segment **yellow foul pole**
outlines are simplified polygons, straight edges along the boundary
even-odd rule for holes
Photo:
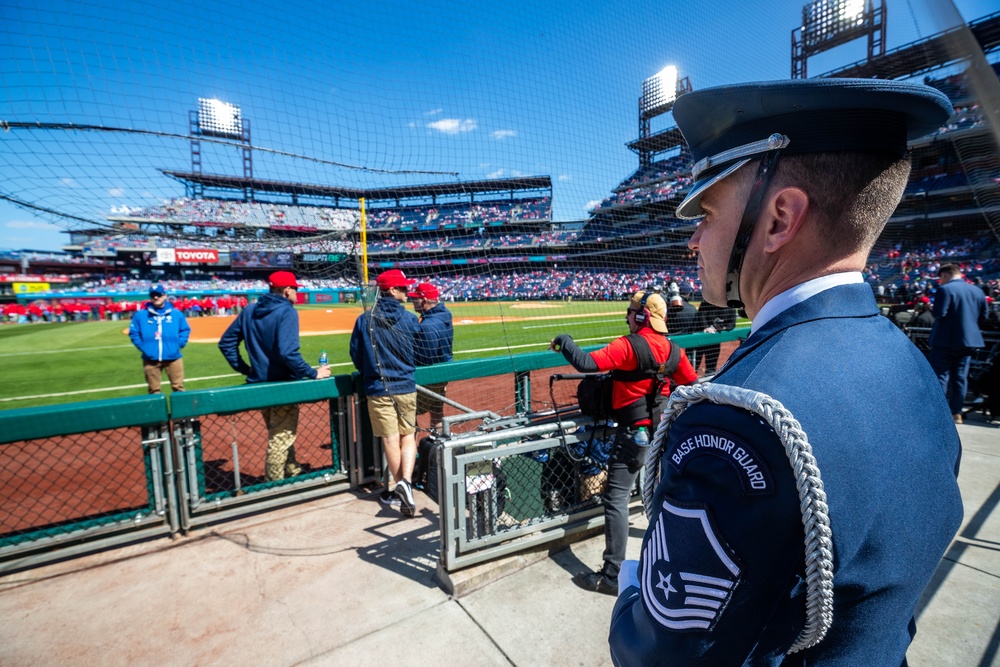
[[[365,200],[362,196],[360,199],[360,209],[361,213],[360,222],[360,241],[362,249],[362,271],[363,285],[367,286],[369,282],[368,271],[368,260],[366,226],[366,211]]]

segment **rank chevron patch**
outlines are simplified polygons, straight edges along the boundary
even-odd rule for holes
[[[726,607],[740,579],[741,571],[728,547],[717,535],[704,508],[679,507],[666,498],[654,529],[644,547],[642,558],[641,588],[645,609],[664,628],[677,631],[711,630]]]

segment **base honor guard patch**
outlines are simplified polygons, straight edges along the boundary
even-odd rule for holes
[[[741,569],[727,545],[719,538],[704,507],[680,507],[667,498],[663,504],[654,529],[646,542],[642,556],[641,589],[646,611],[664,628],[676,631],[698,631],[711,630],[724,610],[740,580]]]
[[[674,441],[668,452],[667,459],[672,468],[680,474],[689,462],[702,456],[712,456],[724,461],[732,468],[740,482],[744,495],[769,495],[775,492],[770,472],[765,462],[747,442],[733,434],[702,426],[685,433]]]

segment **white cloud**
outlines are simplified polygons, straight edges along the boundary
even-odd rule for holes
[[[556,180],[564,182],[572,180],[572,176],[567,174],[560,174]]]
[[[65,186],[73,188],[78,187],[78,184],[73,178],[65,177],[60,179],[60,182]]]
[[[507,138],[516,136],[516,131],[512,130],[497,130],[492,133],[492,137],[495,139],[500,140]]]
[[[429,116],[434,116],[443,113],[443,108],[438,108],[431,110],[424,113],[424,115]]]
[[[494,171],[486,175],[486,177],[491,179],[495,178],[499,178],[503,176],[505,172],[505,170],[501,168]]]
[[[409,122],[408,125],[409,128],[415,128],[417,127],[417,123],[415,122]]]
[[[601,202],[601,200],[590,200],[586,205],[584,210],[588,212],[598,206]]]
[[[112,188],[108,190],[108,194],[113,197],[120,197],[124,195],[124,189],[120,188]]]
[[[39,221],[27,221],[13,220],[15,221],[10,221],[5,224],[6,227],[16,229],[30,229],[53,230],[60,229],[55,225]]]
[[[481,163],[478,165],[480,169],[485,169],[489,167],[490,165],[490,163]]]
[[[445,118],[440,120],[429,123],[427,127],[441,132],[447,134],[455,134],[472,131],[477,128],[477,124],[475,120],[471,119],[460,120],[462,119]]]

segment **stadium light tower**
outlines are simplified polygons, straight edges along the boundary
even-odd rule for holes
[[[809,57],[866,35],[868,39],[868,58],[869,62],[877,55],[885,55],[885,41],[884,37],[886,13],[883,0],[812,0],[802,8],[802,25],[792,31],[792,78],[807,78],[807,61]]]
[[[650,120],[655,117],[671,110],[674,102],[680,94],[692,91],[691,85],[688,77],[679,78],[677,66],[669,65],[642,82],[642,93],[639,99],[639,131],[640,141],[650,136]],[[650,163],[652,152],[640,150],[640,164],[644,166]]]
[[[198,175],[202,174],[201,145],[199,137],[203,136],[236,139],[242,143],[242,149],[244,180],[244,196],[247,201],[253,201],[252,176],[253,178],[252,150],[249,119],[242,118],[241,107],[213,98],[198,98],[198,110],[189,111],[189,123],[191,138],[191,173]],[[192,191],[188,194],[194,198],[203,197],[203,187],[200,181],[196,179],[191,182]]]
[[[216,99],[198,98],[198,125],[201,135],[229,138],[240,138],[242,126],[240,108],[232,104]]]

